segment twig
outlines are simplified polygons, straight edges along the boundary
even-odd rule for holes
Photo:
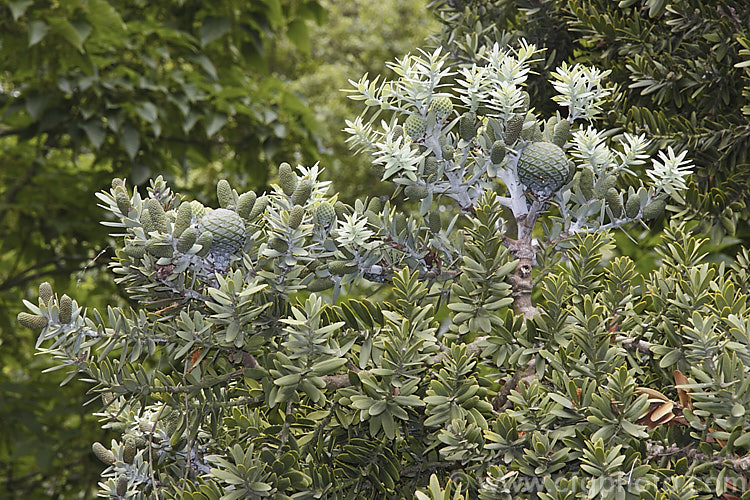
[[[735,471],[740,473],[750,471],[750,456],[740,457],[711,456],[689,447],[680,447],[676,445],[671,445],[667,447],[660,445],[647,443],[646,446],[649,459],[658,458],[664,456],[672,456],[685,457],[705,463],[712,463],[715,467],[720,469],[728,466]]]

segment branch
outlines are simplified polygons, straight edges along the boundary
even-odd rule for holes
[[[665,447],[666,446],[647,443],[646,446],[649,459],[659,458],[665,456],[669,456],[686,457],[692,460],[707,463],[712,463],[717,468],[729,467],[735,471],[740,473],[750,471],[750,455],[743,457],[735,457],[711,456],[689,447],[680,447],[675,444]]]
[[[627,350],[643,352],[645,354],[651,355],[651,348],[652,344],[646,341],[636,339],[622,335],[618,336],[613,339],[617,342],[621,342],[623,347]]]

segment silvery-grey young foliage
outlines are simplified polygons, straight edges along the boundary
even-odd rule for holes
[[[361,116],[346,123],[352,147],[372,153],[375,163],[383,166],[382,180],[390,180],[403,187],[406,195],[421,199],[420,212],[426,215],[437,196],[453,198],[463,210],[471,210],[486,189],[497,189],[502,196],[500,201],[514,217],[506,217],[506,230],[521,236],[530,230],[525,221],[535,201],[552,204],[559,213],[548,228],[551,241],[563,234],[615,228],[642,218],[653,218],[663,209],[666,198],[670,196],[680,200],[679,193],[690,170],[684,154],[662,153],[647,172],[652,185],[635,185],[627,192],[619,186],[623,174],[634,175],[634,168],[646,163],[648,142],[644,135],[621,134],[613,138],[608,132],[594,129],[589,120],[600,113],[602,104],[612,91],[603,85],[607,73],[581,65],[562,66],[551,74],[551,83],[559,94],[553,98],[565,111],[548,118],[538,116],[524,89],[527,77],[540,52],[535,46],[522,43],[517,51],[497,46],[482,49],[479,54],[480,64],[457,68],[447,67],[448,55],[439,50],[407,56],[389,66],[399,77],[390,81],[369,80],[366,75],[358,81],[352,81],[351,98],[363,101],[367,108]],[[535,143],[551,143],[565,151],[565,159],[548,167],[559,169],[561,178],[550,190],[534,181],[536,177],[551,174],[550,170],[533,170],[522,159]],[[435,103],[450,102],[448,113],[437,112]]]

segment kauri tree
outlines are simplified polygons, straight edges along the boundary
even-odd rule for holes
[[[279,183],[268,192],[236,191],[226,180],[218,181],[216,209],[178,195],[159,177],[142,193],[120,178],[97,196],[119,245],[110,270],[138,307],[90,310],[43,282],[38,301],[17,317],[22,325],[41,331],[36,346],[69,375],[91,382],[90,403],[104,425],[121,437],[91,448],[104,465],[100,495],[107,498],[546,498],[737,498],[745,492],[750,442],[750,314],[747,309],[749,252],[742,252],[733,264],[706,262],[705,243],[676,221],[669,226],[659,249],[660,269],[641,277],[629,257],[612,257],[611,230],[660,217],[667,200],[683,193],[689,164],[670,149],[649,158],[644,136],[606,134],[589,124],[610,92],[600,71],[580,65],[559,67],[551,78],[562,113],[547,117],[536,115],[523,88],[538,49],[525,43],[518,51],[492,46],[481,51],[478,64],[450,68],[442,51],[403,57],[391,65],[395,80],[356,80],[351,95],[373,110],[348,123],[353,146],[371,152],[384,180],[391,180],[416,207],[407,214],[377,197],[343,205],[319,177],[320,166],[279,166]],[[643,164],[647,175],[640,181],[631,172]]]

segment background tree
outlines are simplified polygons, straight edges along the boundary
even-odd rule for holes
[[[712,243],[718,248],[735,245],[740,237],[747,243],[750,234],[748,201],[750,164],[747,154],[750,137],[748,125],[750,89],[749,10],[747,3],[729,0],[709,3],[693,0],[670,2],[661,0],[591,1],[567,0],[478,1],[470,0],[437,0],[430,3],[445,24],[441,42],[461,59],[470,58],[478,44],[499,41],[515,43],[520,37],[548,49],[540,75],[529,83],[529,92],[543,103],[553,90],[545,83],[547,74],[563,62],[589,64],[610,72],[608,79],[622,89],[619,97],[599,120],[599,126],[646,134],[654,140],[653,148],[673,145],[676,151],[689,151],[697,166],[692,186],[686,195],[688,204],[684,215],[699,221],[699,230],[710,234]]]
[[[89,0],[77,3],[10,1],[0,8],[0,44],[5,55],[0,63],[0,200],[0,328],[3,437],[0,441],[0,496],[90,496],[97,481],[89,460],[72,460],[71,454],[83,459],[90,435],[98,432],[93,419],[78,411],[80,388],[60,391],[56,386],[62,378],[39,378],[39,369],[47,365],[27,348],[32,338],[14,328],[17,303],[39,279],[48,279],[57,286],[78,290],[94,304],[108,304],[118,291],[102,268],[111,255],[105,229],[88,223],[98,217],[98,210],[85,199],[116,175],[127,175],[134,183],[144,183],[153,172],[163,172],[196,196],[203,196],[207,179],[214,183],[218,171],[254,188],[267,184],[268,166],[296,153],[312,159],[317,153],[315,133],[321,126],[300,98],[273,71],[272,48],[282,40],[306,46],[308,22],[321,20],[324,12],[317,1],[299,1],[237,2],[186,3]]]
[[[67,379],[82,375],[94,384],[89,395],[109,427],[122,433],[120,438],[91,448],[105,466],[101,494],[108,497],[281,498],[409,496],[445,498],[443,488],[457,488],[471,498],[620,498],[628,494],[657,499],[665,491],[678,498],[741,493],[750,439],[748,362],[747,251],[731,265],[705,262],[704,244],[678,223],[669,227],[660,250],[661,268],[644,279],[627,257],[611,259],[609,230],[656,216],[685,189],[686,160],[671,149],[650,159],[643,135],[612,138],[589,125],[610,93],[599,71],[581,66],[559,67],[551,80],[566,116],[537,115],[522,90],[537,50],[529,45],[513,53],[496,46],[481,52],[482,65],[453,68],[439,51],[406,57],[390,65],[398,77],[380,84],[362,77],[352,95],[374,109],[348,124],[354,145],[373,152],[385,179],[390,179],[420,206],[408,215],[375,198],[342,205],[315,168],[279,166],[279,183],[265,194],[237,191],[224,179],[217,183],[217,209],[181,197],[159,177],[142,193],[118,178],[98,198],[119,241],[111,269],[138,306],[95,312],[43,282],[38,299],[17,317],[22,325],[41,331],[37,345],[67,371]],[[645,162],[648,180],[623,192],[615,181]],[[459,213],[443,221],[436,202],[455,203]]]

